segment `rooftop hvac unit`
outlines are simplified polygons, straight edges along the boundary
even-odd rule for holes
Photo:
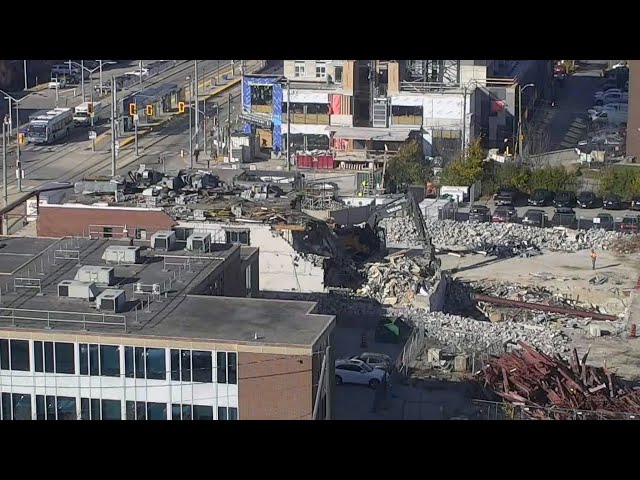
[[[211,233],[194,233],[187,238],[187,250],[208,252],[210,248],[211,242]]]
[[[124,290],[118,289],[107,289],[99,294],[96,299],[96,307],[98,310],[118,313],[123,311],[126,300],[126,295]]]
[[[114,284],[115,274],[114,267],[88,266],[81,266],[75,276],[75,280],[86,282],[93,282],[100,286],[108,286]]]
[[[159,231],[151,236],[151,248],[158,250],[163,250],[167,251],[172,250],[175,244],[176,240],[176,236],[174,231]]]
[[[78,298],[86,300],[92,300],[96,298],[98,291],[95,283],[75,280],[64,280],[58,284],[58,296],[61,297]]]
[[[115,245],[111,245],[106,248],[101,258],[108,263],[129,264],[135,264],[140,263],[140,247],[135,246]]]

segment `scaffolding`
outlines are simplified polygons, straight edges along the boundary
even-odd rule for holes
[[[303,210],[332,210],[344,208],[345,207],[342,203],[335,201],[336,188],[330,184],[310,184],[305,186],[303,193],[303,197],[301,206]]]

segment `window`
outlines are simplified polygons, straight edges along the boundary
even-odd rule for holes
[[[103,227],[103,238],[112,238],[113,236],[113,231],[112,227]]]
[[[193,420],[213,420],[213,407],[208,406],[193,405]]]
[[[181,350],[181,378],[183,382],[192,382],[191,375],[191,352],[187,350]]]
[[[145,353],[143,347],[134,347],[135,379],[136,378],[140,378],[145,379]]]
[[[2,420],[12,420],[11,398],[11,394],[7,393],[1,393],[1,404],[2,402],[1,408]]]
[[[218,407],[218,415],[217,419],[220,420],[237,420],[237,408],[233,407]]]
[[[8,370],[10,369],[9,360],[9,340],[4,339],[0,339],[0,369]]]
[[[45,405],[45,400],[43,395],[36,395],[36,420],[46,420]]]
[[[79,344],[79,353],[80,375],[88,375],[89,355],[89,350],[87,344]],[[36,357],[36,366],[37,364],[37,355]]]
[[[121,420],[121,402],[118,400],[101,400],[102,414],[101,420]]]
[[[180,351],[176,349],[171,349],[170,353],[171,365],[171,381],[180,381]]]
[[[55,373],[71,374],[75,374],[74,353],[74,343],[63,343],[55,342]],[[45,368],[46,366],[46,355],[45,357]],[[51,342],[45,342],[46,344]]]
[[[57,420],[77,420],[76,403],[76,399],[73,397],[57,397]]]
[[[90,400],[91,406],[91,420],[100,420],[101,418],[101,404],[99,399],[92,399]]]
[[[146,369],[147,379],[151,379],[166,380],[166,364],[165,349],[159,348],[146,348]]]
[[[193,409],[192,405],[186,404],[181,405],[179,404],[172,404],[172,420],[192,420],[193,415],[192,414],[192,409]]]
[[[81,398],[81,420],[90,420],[90,403],[88,398]]]
[[[100,345],[100,368],[102,376],[119,377],[120,375],[120,361],[119,346],[108,346]]]
[[[228,360],[228,384],[237,384],[237,353],[231,352],[227,354]]]
[[[172,404],[172,420],[182,420],[181,411],[181,406],[178,404]]]
[[[126,420],[134,420],[136,419],[136,415],[135,402],[133,401],[126,401]]]
[[[249,230],[226,230],[226,243],[238,243],[244,245],[249,245]]]
[[[212,353],[205,351],[193,351],[192,354],[193,382],[212,383]]]
[[[36,372],[43,372],[44,366],[43,353],[43,349],[42,342],[38,341],[34,341],[34,361],[35,365],[34,368]]]
[[[193,418],[193,409],[192,405],[184,404],[186,405],[182,405],[182,420],[192,420]]]
[[[10,340],[11,369],[19,371],[30,371],[29,350],[29,341],[25,340]],[[29,413],[31,408],[29,403]],[[23,408],[21,412],[25,411]],[[15,411],[14,416],[15,418]]]
[[[99,376],[99,352],[98,345],[92,343],[89,347],[89,366],[90,366],[89,370],[91,376]]]
[[[226,352],[217,352],[217,383],[227,383],[227,356]]]
[[[317,64],[316,62],[316,78],[325,78],[326,76],[326,65],[327,64],[318,62]]]
[[[55,364],[54,347],[53,342],[44,342],[44,368],[45,372],[50,373],[54,373],[55,369]]]
[[[145,402],[136,402],[136,407],[135,411],[136,415],[136,420],[145,420],[147,419],[146,414],[146,407]]]
[[[56,403],[55,396],[47,396],[45,397],[46,403],[46,419],[49,420],[56,420]]]
[[[32,420],[31,395],[29,394],[20,394],[12,393],[13,419],[16,420]],[[28,341],[24,341],[27,345],[28,345]],[[11,344],[15,343],[12,339]],[[13,354],[12,359],[13,361]]]
[[[164,403],[159,403],[147,402],[147,420],[167,420],[167,405]]]
[[[305,62],[303,61],[296,61],[294,64],[294,76],[297,77],[304,77],[305,75]]]
[[[342,83],[343,70],[343,66],[336,66],[334,70],[334,82],[340,84]]]

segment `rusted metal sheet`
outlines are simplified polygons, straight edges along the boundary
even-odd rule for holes
[[[484,302],[511,307],[542,311],[563,314],[576,317],[591,318],[596,320],[611,321],[617,320],[617,316],[566,308],[536,303],[532,303],[495,297],[481,294],[474,294],[473,296],[474,300]]]

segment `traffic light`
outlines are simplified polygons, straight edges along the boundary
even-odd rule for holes
[[[153,105],[147,105],[146,108],[146,115],[148,116],[152,116],[153,114]]]
[[[179,102],[178,105],[178,109],[179,113],[184,113],[185,111],[185,102]]]
[[[92,103],[88,103],[87,110],[90,115],[93,114],[93,105]]]
[[[22,145],[25,143],[25,137],[23,133],[19,133],[18,136],[19,144]]]
[[[135,103],[130,103],[129,106],[129,112],[130,116],[135,116],[137,113],[137,107]]]

